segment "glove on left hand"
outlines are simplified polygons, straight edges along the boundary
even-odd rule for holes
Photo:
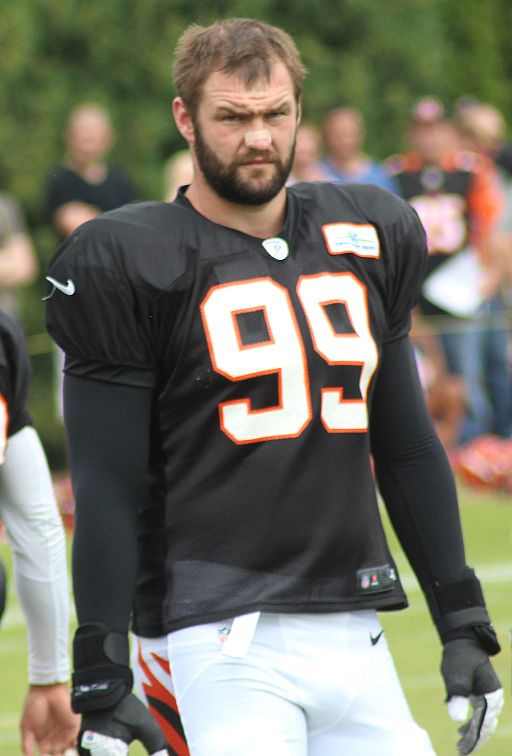
[[[459,729],[461,737],[458,743],[458,751],[461,756],[466,756],[478,750],[490,737],[496,729],[499,715],[503,705],[503,689],[486,652],[476,640],[464,638],[447,641],[444,646],[441,671],[446,686],[448,709],[451,718],[457,721],[464,721],[467,716],[470,702],[472,706],[471,718]]]
[[[146,748],[148,753],[154,756],[167,756],[167,750],[164,736],[148,709],[133,694],[129,694],[114,706],[108,709],[95,710],[85,713],[82,718],[82,725],[78,740],[80,756],[125,756],[128,752],[128,745],[134,740],[140,740]]]

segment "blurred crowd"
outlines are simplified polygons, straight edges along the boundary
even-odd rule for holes
[[[366,136],[364,114],[352,107],[338,107],[326,113],[320,125],[304,121],[298,130],[296,151],[289,182],[316,181],[371,183],[398,195],[415,207],[426,231],[429,259],[422,295],[414,314],[411,333],[420,377],[431,416],[455,469],[470,483],[512,490],[512,343],[509,326],[512,301],[512,142],[507,141],[507,125],[503,114],[492,105],[466,96],[452,105],[449,111],[434,97],[425,97],[414,104],[404,139],[406,149],[381,161],[374,158]],[[109,112],[94,103],[86,103],[71,111],[63,136],[63,161],[52,170],[44,191],[49,224],[60,239],[97,214],[138,198],[136,186],[126,172],[108,162],[115,135]],[[0,307],[16,315],[18,287],[32,283],[37,273],[37,257],[17,198],[0,193]],[[163,165],[162,182],[150,199],[172,200],[180,187],[189,183],[193,168],[189,151],[180,150]],[[56,374],[60,373],[60,357],[56,353]]]

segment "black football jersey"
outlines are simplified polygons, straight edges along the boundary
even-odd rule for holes
[[[0,311],[0,436],[4,441],[26,425],[31,424],[32,420],[26,406],[31,372],[30,359],[27,350],[24,332],[16,320],[5,312]]]
[[[368,419],[383,344],[406,336],[423,276],[427,256],[423,228],[409,204],[376,187],[303,184],[288,189],[286,222],[279,237],[263,240],[211,222],[196,212],[182,193],[174,203],[143,203],[123,207],[82,226],[60,249],[49,270],[54,290],[46,305],[49,332],[66,353],[66,371],[73,375],[154,390],[158,435],[165,466],[167,554],[164,629],[168,630],[254,610],[294,612],[398,608],[407,604],[381,526],[370,462]]]
[[[470,221],[469,215],[470,209],[468,199],[474,183],[476,166],[475,157],[468,153],[455,155],[442,166],[429,166],[417,159],[401,156],[390,159],[391,171],[399,187],[401,196],[412,204],[421,219],[427,235],[427,242],[430,255],[429,267],[435,267],[447,257],[457,253],[468,244]]]

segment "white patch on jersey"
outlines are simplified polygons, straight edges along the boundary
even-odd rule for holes
[[[333,255],[351,253],[361,257],[372,258],[380,258],[380,248],[379,239],[375,227],[369,224],[339,223],[325,224],[322,228],[329,253]]]
[[[285,260],[289,253],[289,248],[286,240],[278,237],[274,237],[263,240],[262,244],[264,248],[270,256],[277,260]]]

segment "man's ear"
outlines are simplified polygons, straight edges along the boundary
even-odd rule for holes
[[[299,126],[302,120],[302,103],[299,99],[299,101],[297,104],[297,126]]]
[[[173,114],[178,129],[189,145],[193,145],[195,142],[195,132],[192,118],[186,106],[181,97],[176,97],[173,101]]]

